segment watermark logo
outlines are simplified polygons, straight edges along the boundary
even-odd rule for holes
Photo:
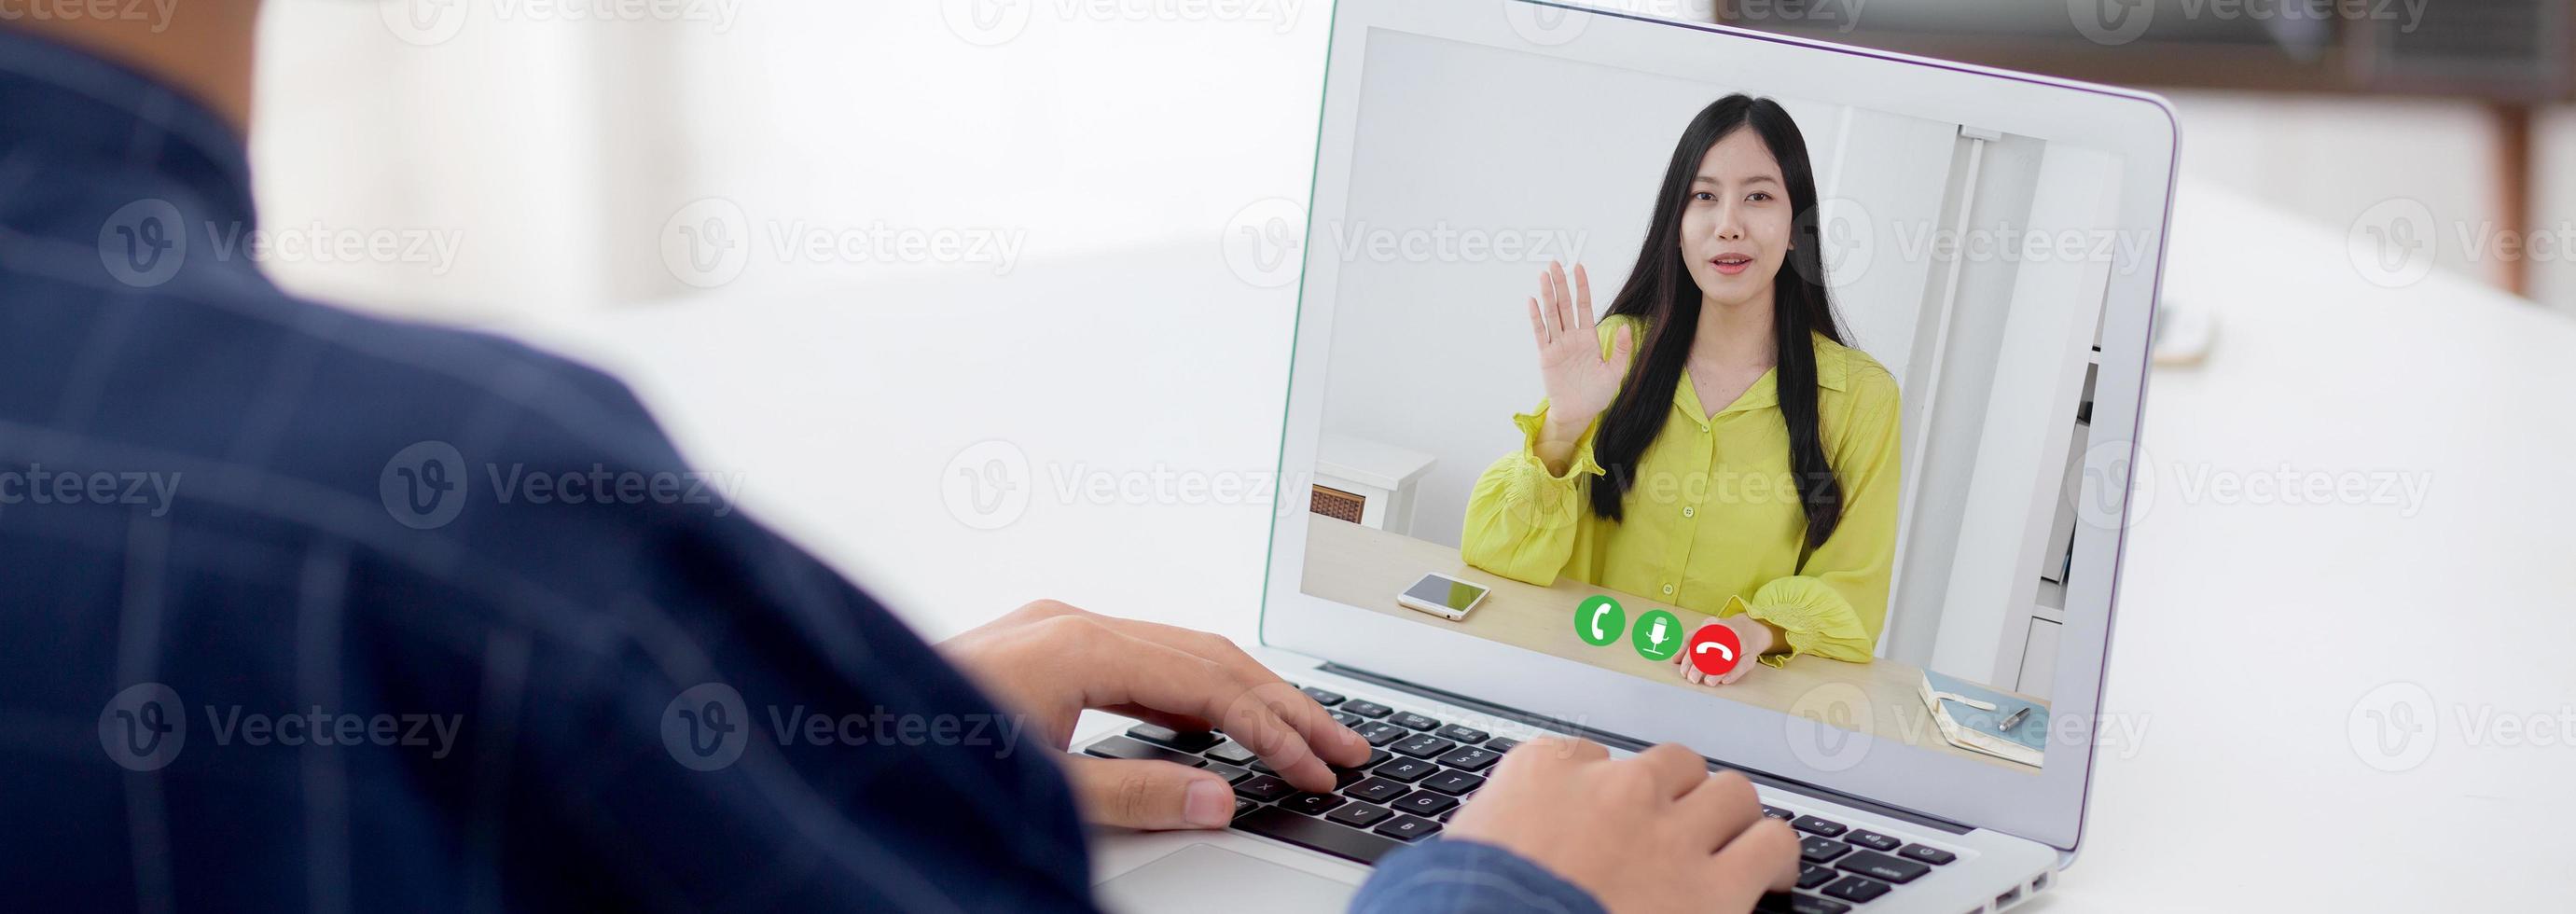
[[[418,46],[431,46],[444,43],[460,32],[467,20],[469,0],[378,0],[379,14],[389,31],[404,42]]]
[[[468,474],[464,459],[455,447],[443,441],[430,440],[415,443],[397,452],[381,471],[379,483],[380,498],[389,515],[409,528],[421,530],[440,528],[456,519],[467,498]]]
[[[1812,278],[1831,286],[1849,285],[1865,274],[1874,259],[1877,242],[1876,224],[1868,209],[1856,199],[1837,197],[1824,200],[1807,212],[1801,222],[1813,220],[1814,232],[1795,232],[1792,237],[1811,238],[1819,247],[1817,262],[1825,271],[1825,276]],[[1801,262],[1792,257],[1791,263]]]
[[[997,439],[979,442],[959,451],[948,463],[941,477],[941,494],[952,517],[972,529],[995,530],[1013,523],[1025,512],[1034,490],[1030,464],[1026,453],[1011,442]]]
[[[677,763],[694,771],[715,771],[731,766],[740,757],[750,741],[751,719],[740,692],[725,683],[709,682],[684,690],[666,706],[660,726],[665,748]]]
[[[748,218],[740,206],[724,197],[707,197],[692,202],[675,211],[664,225],[659,238],[663,262],[674,277],[697,288],[712,288],[729,283],[743,272],[751,254],[751,232]]]
[[[127,204],[111,214],[98,231],[98,253],[108,274],[126,285],[141,288],[157,287],[171,279],[185,262],[188,251],[188,241],[180,213],[174,204],[160,198],[145,198]]]
[[[896,713],[879,704],[865,712],[838,714],[812,709],[805,705],[766,705],[762,719],[755,720],[741,693],[728,684],[709,681],[682,691],[665,709],[660,722],[665,749],[677,763],[693,771],[719,771],[736,763],[757,735],[773,740],[779,748],[893,746],[990,747],[995,758],[1006,758],[1016,750],[1027,723],[1024,719],[1000,714],[930,714]]]
[[[1027,28],[1036,0],[942,0],[942,18],[951,33],[970,44],[987,47],[995,46],[1012,41]]]
[[[2126,440],[2096,440],[2086,448],[2077,486],[2061,492],[2061,497],[2072,505],[2080,522],[2095,529],[2113,530],[2141,523],[2152,509],[2156,499],[2156,471],[2146,449]]]
[[[2399,197],[2383,200],[2364,210],[2350,225],[2347,235],[2347,255],[2356,272],[2367,281],[2384,288],[2408,287],[2428,276],[2434,266],[2438,244],[2436,219],[2429,206],[2416,199]]]
[[[878,220],[862,224],[839,224],[803,219],[754,219],[738,204],[723,197],[708,197],[679,208],[664,224],[658,240],[664,264],[674,277],[691,286],[710,289],[736,280],[756,255],[781,265],[869,264],[873,265],[982,264],[1000,276],[1013,270],[1026,244],[1026,230],[988,226],[940,226],[894,225]]]
[[[2105,46],[2125,45],[2139,38],[2149,26],[2154,14],[2155,0],[2066,0],[2070,22],[2086,39]]]
[[[2356,757],[2375,770],[2393,773],[2411,770],[2426,762],[2435,747],[2438,715],[2433,698],[2425,688],[2412,682],[2390,682],[2372,689],[2356,701],[2347,718],[2347,733]]]
[[[1222,256],[1234,275],[1246,283],[1261,288],[1280,288],[1295,281],[1301,264],[1307,214],[1304,206],[1292,199],[1275,197],[1259,200],[1241,209],[1229,220],[1222,238]]]
[[[1856,766],[1867,756],[1872,740],[1863,734],[1875,733],[1874,710],[1869,698],[1858,686],[1848,683],[1829,683],[1806,691],[1793,702],[1784,718],[1786,741],[1794,757],[1818,772],[1841,772]]]
[[[133,772],[157,771],[175,761],[186,743],[187,731],[184,709],[175,691],[164,683],[146,682],[121,690],[103,708],[98,719],[98,732],[102,747],[113,762]]]
[[[1501,4],[1503,15],[1516,35],[1533,45],[1544,47],[1555,47],[1572,41],[1580,35],[1588,25],[1590,14],[1550,5],[1513,0],[1496,0]]]

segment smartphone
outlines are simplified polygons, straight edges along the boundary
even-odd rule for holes
[[[1462,620],[1489,592],[1485,587],[1437,573],[1427,573],[1397,597],[1398,604],[1454,621]]]

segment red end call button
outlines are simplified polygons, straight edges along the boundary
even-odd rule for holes
[[[1737,666],[1742,653],[1740,637],[1732,627],[1724,624],[1708,624],[1699,629],[1688,639],[1687,650],[1691,663],[1704,675],[1721,676],[1730,672]]]

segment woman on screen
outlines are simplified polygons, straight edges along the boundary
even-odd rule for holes
[[[1653,206],[1653,220],[1633,271],[1596,326],[1587,271],[1552,263],[1527,306],[1546,397],[1532,413],[1515,416],[1525,444],[1484,471],[1471,494],[1461,547],[1470,565],[1544,586],[1563,576],[1718,616],[1763,663],[1779,666],[1804,653],[1849,662],[1870,662],[1884,621],[1896,532],[1899,477],[1899,392],[1893,376],[1869,355],[1846,345],[1823,283],[1814,180],[1801,132],[1778,103],[1737,94],[1703,108],[1683,131]],[[1713,683],[1731,683],[1757,666],[1746,662]],[[1685,679],[1704,681],[1677,653]]]

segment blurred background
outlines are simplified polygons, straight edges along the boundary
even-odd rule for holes
[[[264,219],[272,229],[443,232],[451,253],[355,260],[273,256],[272,271],[292,289],[391,313],[482,325],[702,294],[834,290],[909,271],[962,267],[1004,276],[1031,261],[1066,261],[1187,238],[1213,242],[1244,207],[1271,196],[1303,199],[1330,7],[1326,0],[917,0],[892,4],[778,0],[273,0],[268,6],[254,158]],[[2341,231],[2392,198],[2418,202],[2431,220],[2399,220],[2438,267],[2530,298],[2536,306],[2576,313],[2576,40],[2565,0],[1622,0],[1607,6],[2160,90],[2183,116],[2185,182],[2228,189]],[[666,263],[664,229],[709,213],[689,206],[712,196],[736,207],[761,244],[716,276]]]

